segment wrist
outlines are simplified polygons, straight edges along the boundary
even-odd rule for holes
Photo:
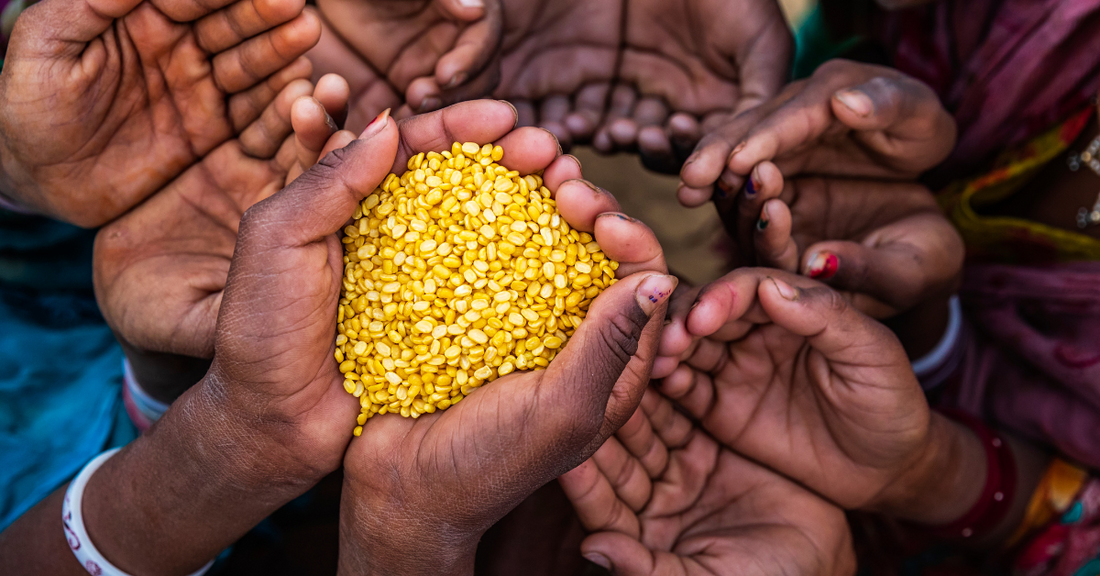
[[[924,447],[915,457],[880,494],[868,509],[899,519],[921,524],[936,525],[948,524],[961,517],[972,508],[980,496],[988,473],[985,451],[980,440],[972,431],[936,412],[932,412],[928,437]]]
[[[475,553],[481,534],[454,529],[425,515],[417,517],[416,510],[402,510],[402,502],[394,500],[391,495],[364,494],[346,476],[341,498],[338,576],[399,575],[465,576],[473,574]]]
[[[87,483],[84,500],[85,525],[94,544],[109,561],[128,573],[186,573],[196,570],[275,510],[312,487],[318,478],[283,455],[282,448],[253,429],[247,416],[230,410],[216,387],[208,387],[205,380],[181,398],[151,430],[106,462]]]

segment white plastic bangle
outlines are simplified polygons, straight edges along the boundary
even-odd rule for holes
[[[949,303],[949,317],[948,324],[940,340],[934,348],[924,356],[912,362],[913,371],[920,377],[926,376],[944,364],[958,341],[962,325],[962,314],[961,305],[957,296],[951,296]]]
[[[82,513],[82,497],[88,481],[93,474],[105,461],[118,452],[119,447],[104,452],[89,462],[70,484],[66,492],[63,504],[63,522],[66,540],[78,561],[92,576],[131,576],[108,562],[94,546],[85,528]],[[213,560],[190,576],[202,576],[213,566]]]

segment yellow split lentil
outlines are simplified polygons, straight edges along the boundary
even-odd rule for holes
[[[402,176],[391,174],[356,210],[353,223],[344,228],[344,278],[338,312],[335,358],[344,377],[344,389],[359,399],[361,408],[354,434],[375,414],[397,413],[414,418],[453,406],[481,385],[516,371],[544,369],[566,344],[596,296],[614,282],[618,264],[605,256],[591,235],[572,229],[562,218],[539,174],[523,175],[499,165],[505,151],[498,145],[455,142],[449,151],[414,155]]]

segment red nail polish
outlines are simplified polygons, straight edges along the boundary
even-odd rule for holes
[[[836,255],[828,252],[821,252],[813,256],[810,261],[809,276],[814,279],[821,280],[827,280],[832,278],[837,273],[839,265],[839,260]]]

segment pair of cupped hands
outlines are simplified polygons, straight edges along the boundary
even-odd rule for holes
[[[316,10],[326,27],[319,44],[310,54],[320,72],[334,72],[348,78],[353,91],[349,127],[358,129],[383,108],[394,107],[399,118],[459,101],[490,96],[515,103],[523,125],[539,125],[552,131],[567,150],[571,144],[590,142],[600,151],[637,150],[650,167],[674,172],[708,127],[724,116],[762,103],[784,85],[793,48],[790,30],[777,0],[401,0],[318,0]]]

